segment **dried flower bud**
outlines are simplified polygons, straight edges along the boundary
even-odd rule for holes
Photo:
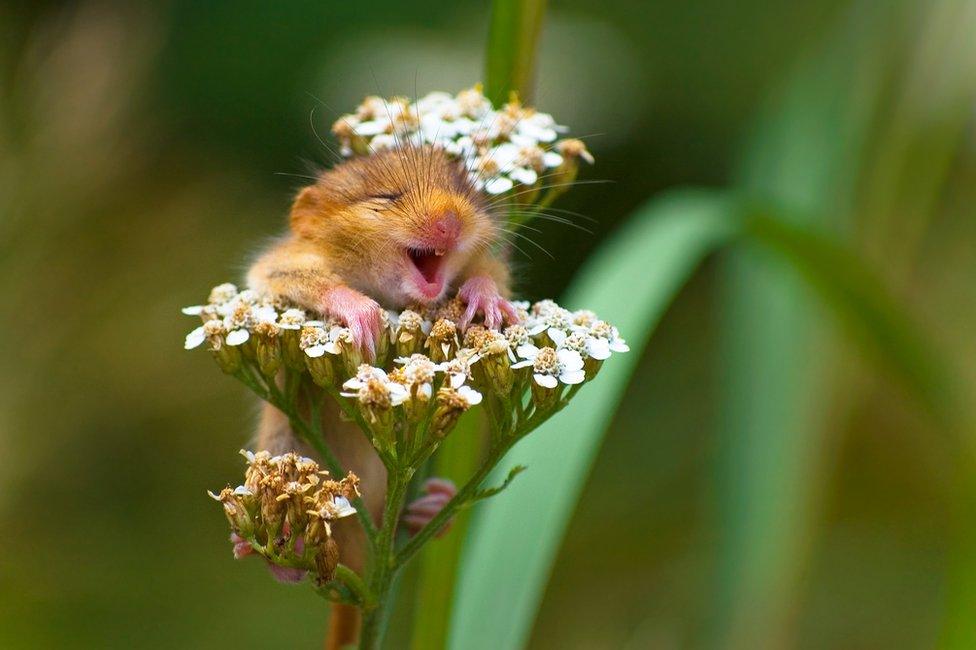
[[[459,347],[459,343],[457,335],[457,327],[454,321],[442,318],[435,322],[432,327],[425,346],[432,361],[439,363],[447,360],[452,357]]]
[[[314,559],[316,570],[316,580],[321,585],[334,579],[335,571],[339,561],[339,548],[334,539],[330,536],[319,546]]]

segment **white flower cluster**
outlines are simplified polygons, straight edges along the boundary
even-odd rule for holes
[[[515,399],[525,390],[528,377],[540,388],[555,389],[562,385],[576,385],[594,377],[601,364],[613,354],[630,350],[615,328],[588,310],[568,311],[550,300],[514,303],[521,321],[498,331],[475,324],[462,334],[455,325],[465,306],[457,299],[420,311],[387,312],[373,365],[365,364],[349,330],[333,320],[308,320],[304,311],[246,290],[239,292],[233,284],[223,284],[213,289],[207,304],[184,308],[183,313],[200,317],[205,323],[186,335],[185,349],[196,348],[205,342],[226,371],[235,373],[251,358],[264,376],[271,377],[282,367],[309,373],[316,384],[336,387],[342,396],[359,402],[370,419],[397,406],[425,405],[432,399],[443,407],[462,411],[481,402],[486,389],[505,399]],[[225,356],[229,349],[242,351],[234,356]]]
[[[367,154],[406,146],[429,145],[440,148],[464,161],[472,181],[478,189],[494,195],[510,192],[516,185],[535,186],[544,175],[574,177],[579,158],[592,164],[593,158],[582,142],[575,139],[558,140],[560,134],[568,131],[567,127],[557,124],[551,115],[523,106],[517,101],[511,101],[497,110],[484,95],[480,85],[462,91],[454,96],[444,92],[433,92],[414,102],[402,97],[386,99],[375,96],[367,97],[353,113],[340,117],[331,128],[339,140],[342,155]]]

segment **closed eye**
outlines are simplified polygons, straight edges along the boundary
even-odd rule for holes
[[[387,193],[379,193],[370,195],[369,198],[374,200],[387,201],[396,201],[402,197],[402,193],[398,192],[391,192]]]

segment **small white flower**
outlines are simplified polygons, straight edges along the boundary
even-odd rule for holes
[[[303,328],[299,345],[309,358],[318,358],[327,353],[338,356],[342,351],[339,342],[351,339],[351,332],[346,328],[334,327],[327,331],[321,325],[313,325],[310,320]]]
[[[577,351],[581,354],[599,360],[605,360],[611,356],[609,342],[605,339],[592,336],[587,330],[578,329],[571,334],[558,330],[550,331],[551,340],[557,345],[557,350],[563,348]]]
[[[281,329],[296,330],[300,330],[306,321],[306,314],[303,310],[295,308],[290,308],[283,312],[279,319],[278,325]]]
[[[376,379],[386,383],[388,380],[387,374],[383,369],[370,366],[362,363],[359,367],[355,376],[343,383],[343,388],[349,391],[357,391],[365,386],[370,379]]]
[[[409,357],[400,357],[396,359],[396,363],[403,364],[403,374],[409,385],[416,388],[418,396],[424,399],[429,399],[432,394],[432,383],[440,366],[435,364],[426,356],[422,354],[414,354]]]
[[[526,328],[530,336],[535,336],[545,332],[552,338],[555,332],[570,332],[572,325],[572,313],[565,309],[556,306],[547,308],[542,312],[538,314],[534,320],[526,324]]]
[[[464,385],[467,380],[471,378],[471,366],[475,363],[480,360],[481,356],[474,350],[470,348],[461,348],[456,353],[454,358],[443,362],[437,366],[437,370],[445,374],[447,378],[447,382],[452,388],[457,389]]]
[[[555,350],[549,347],[526,349],[526,356],[524,360],[512,365],[513,369],[532,366],[534,379],[536,383],[547,388],[556,388],[559,382],[570,385],[582,383],[585,379],[585,374],[583,370],[584,362],[578,351],[565,349]]]
[[[597,321],[590,329],[591,336],[607,341],[608,348],[612,351],[622,353],[630,350],[624,339],[620,337],[617,328],[604,321]]]

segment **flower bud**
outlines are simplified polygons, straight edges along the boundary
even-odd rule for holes
[[[424,320],[416,311],[406,310],[400,314],[394,340],[394,346],[396,357],[407,357],[422,350],[425,342],[424,325]]]
[[[511,368],[510,348],[508,339],[500,333],[492,331],[487,331],[481,340],[481,346],[478,351],[481,358],[481,366],[487,382],[498,396],[504,399],[508,399],[513,387],[515,376]]]
[[[305,312],[299,309],[292,308],[283,312],[279,318],[278,326],[280,333],[281,354],[284,364],[289,368],[297,372],[303,372],[305,368],[305,356],[300,344],[302,327],[306,321]]]
[[[436,363],[441,363],[453,357],[459,347],[459,343],[457,335],[457,327],[454,321],[441,318],[434,323],[425,345],[430,360]]]
[[[213,319],[203,325],[203,332],[212,355],[220,368],[227,374],[235,374],[242,368],[242,362],[240,350],[233,346],[228,345],[225,340],[226,330],[222,321]]]
[[[301,328],[299,339],[299,347],[302,351],[303,361],[315,383],[320,386],[327,387],[335,383],[335,369],[333,357],[341,352],[339,347],[330,339],[329,335],[321,326],[309,324]]]
[[[334,328],[330,334],[330,338],[333,338],[339,352],[339,357],[346,375],[348,376],[356,374],[357,370],[363,363],[362,351],[356,344],[353,338],[351,331],[345,328]]]
[[[437,438],[443,438],[454,428],[461,414],[469,408],[481,402],[482,394],[466,385],[456,389],[446,386],[439,389],[436,395],[436,408],[432,418],[430,431],[431,435]]]
[[[258,322],[254,328],[254,334],[251,338],[255,343],[255,358],[261,373],[266,377],[274,377],[281,366],[281,350],[278,327],[274,324],[269,322]]]
[[[339,548],[334,539],[330,536],[319,546],[314,559],[318,583],[323,584],[330,581],[334,578],[339,559]]]
[[[242,485],[235,489],[226,486],[218,495],[208,491],[208,495],[222,504],[224,512],[233,531],[244,537],[250,536],[253,532],[253,523],[247,508],[246,499],[252,496],[251,492]]]

